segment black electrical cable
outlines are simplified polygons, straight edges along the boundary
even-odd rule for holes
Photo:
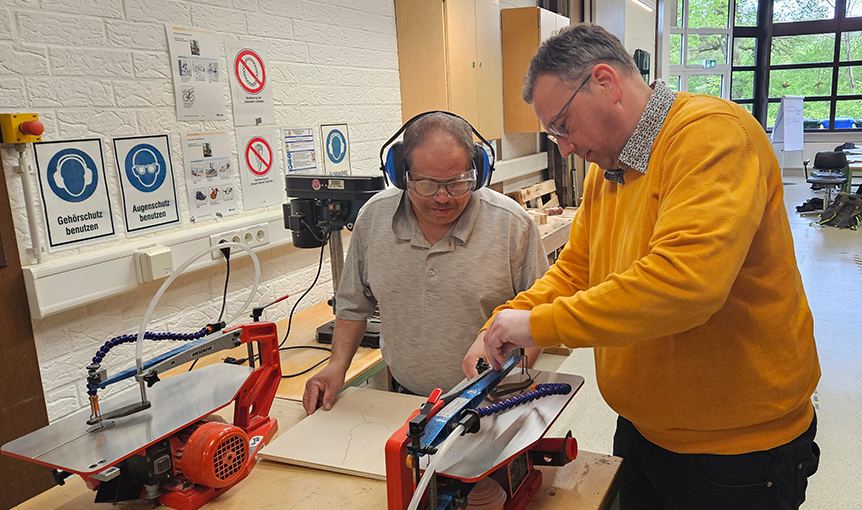
[[[231,259],[227,258],[226,263],[226,276],[224,289],[223,294],[223,299],[219,316],[216,322],[219,323],[221,322],[224,315],[225,310],[226,306],[226,299],[228,291],[228,285],[230,277],[230,260]]]
[[[314,233],[311,227],[303,220],[302,224],[311,232],[315,239],[322,243],[320,252],[318,269],[314,279],[309,287],[297,300],[294,304],[289,314],[287,329],[283,339],[279,345],[279,351],[302,348],[306,348],[322,350],[332,352],[328,348],[316,346],[294,346],[282,347],[288,338],[291,328],[293,316],[297,306],[308,293],[313,289],[317,282],[322,271],[325,246],[330,237],[335,220],[333,220],[327,225],[323,239],[318,238]],[[295,377],[304,374],[330,359],[330,356],[306,370],[296,374],[282,375],[283,378]],[[242,364],[248,361],[248,358],[230,361],[236,364]],[[259,354],[255,354],[255,359],[259,359]]]
[[[280,350],[288,338],[291,328],[293,316],[297,306],[302,300],[314,287],[319,278],[323,266],[324,250],[326,244],[332,231],[332,227],[335,220],[332,220],[327,226],[322,243],[320,252],[318,269],[313,281],[309,287],[297,300],[291,310],[288,321],[288,326],[284,337],[282,341],[279,345]],[[303,220],[303,224],[311,231],[311,229]]]
[[[309,287],[297,300],[291,310],[289,317],[288,326],[283,340],[279,345],[279,351],[302,348],[307,348],[332,352],[329,348],[317,346],[294,346],[282,347],[289,335],[291,327],[293,314],[298,304],[313,288],[318,280],[322,270],[325,246],[331,234],[333,225],[335,220],[334,219],[328,224],[322,240],[317,237],[311,228],[303,220],[303,223],[317,240],[322,242],[319,260],[318,270],[313,281]],[[282,379],[297,377],[306,373],[318,367],[327,361],[331,359],[331,355],[327,357],[310,367],[300,372],[292,374],[282,375]]]
[[[226,262],[226,275],[222,301],[221,310],[216,323],[221,323],[226,307],[226,300],[228,291],[228,287],[230,276],[230,255],[229,248],[225,248],[221,250],[225,256]],[[195,366],[199,359],[195,359],[188,370],[190,372]]]
[[[304,374],[316,368],[325,362],[332,358],[328,356],[314,365],[300,372],[292,374],[282,375],[282,378],[290,378],[299,376]],[[321,350],[331,352],[331,349],[329,348],[318,346],[302,345],[304,346],[290,346],[278,349],[280,350],[301,349],[310,349]]]

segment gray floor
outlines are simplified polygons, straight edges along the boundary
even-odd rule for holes
[[[800,216],[794,208],[813,196],[822,196],[822,192],[814,194],[801,176],[785,176],[785,201],[793,232],[797,259],[807,295],[815,320],[815,333],[823,376],[814,397],[818,415],[817,441],[822,451],[819,471],[810,480],[804,510],[822,510],[862,509],[862,388],[862,232],[811,225],[816,216]],[[570,357],[542,356],[536,368],[583,375],[587,382],[549,432],[550,437],[572,430],[582,450],[611,454],[616,415],[604,402],[596,386],[593,354],[591,350],[575,350]]]

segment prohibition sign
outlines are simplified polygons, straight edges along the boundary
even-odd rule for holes
[[[246,150],[246,160],[249,170],[256,175],[261,176],[266,175],[269,171],[272,165],[273,160],[272,155],[272,149],[266,140],[260,137],[254,137],[248,142]]]
[[[235,62],[235,75],[240,86],[247,92],[251,94],[257,94],[262,91],[266,83],[266,74],[262,58],[255,52],[248,49],[243,49],[237,56]]]

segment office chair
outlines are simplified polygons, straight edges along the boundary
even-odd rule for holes
[[[807,183],[814,184],[821,186],[826,190],[826,196],[823,202],[823,212],[832,201],[831,196],[833,188],[837,188],[843,185],[847,182],[847,178],[843,171],[847,164],[846,155],[841,151],[830,152],[830,151],[816,152],[814,160],[813,169],[809,174],[808,165],[811,159],[806,159],[803,163]]]

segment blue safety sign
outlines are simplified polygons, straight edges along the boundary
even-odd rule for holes
[[[96,165],[90,156],[85,152],[76,148],[70,147],[59,151],[51,158],[47,166],[47,180],[50,188],[57,197],[66,202],[77,203],[84,201],[91,197],[98,186],[99,175],[96,169]]]
[[[33,143],[34,153],[48,241],[49,252],[72,247],[76,244],[116,236],[105,174],[101,139],[84,139]]]
[[[125,158],[124,167],[129,183],[136,189],[144,193],[150,193],[159,189],[164,182],[168,171],[164,158],[158,149],[148,143],[140,143],[130,149]]]
[[[343,160],[347,152],[347,145],[346,138],[339,129],[333,129],[328,135],[326,141],[326,154],[330,161],[337,164]]]

